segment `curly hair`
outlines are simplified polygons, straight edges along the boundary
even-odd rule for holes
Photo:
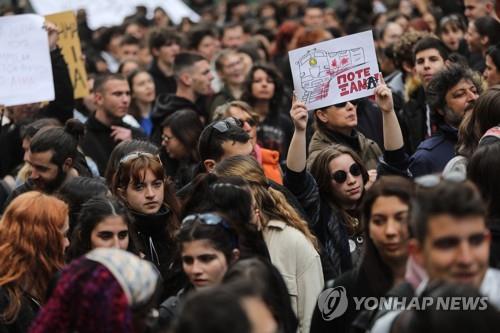
[[[64,264],[64,240],[63,229],[68,219],[68,207],[66,203],[52,196],[33,191],[22,194],[14,199],[7,208],[0,222],[0,287],[6,290],[9,302],[5,309],[0,315],[0,322],[9,323],[15,320],[20,310],[24,287],[30,286],[29,294],[44,303],[49,282],[57,271],[61,269]]]
[[[227,176],[237,176],[242,177],[249,182],[251,188],[258,206],[263,213],[271,219],[275,219],[286,222],[289,225],[302,232],[318,251],[318,242],[316,238],[310,230],[307,224],[300,216],[297,212],[288,202],[282,193],[270,187],[266,177],[261,167],[253,157],[241,155],[228,158],[218,164],[215,170],[216,174]]]

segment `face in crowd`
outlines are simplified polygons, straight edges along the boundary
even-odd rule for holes
[[[409,235],[407,222],[409,209],[408,205],[396,196],[379,196],[373,203],[371,210],[371,214],[369,222],[369,235],[383,261],[387,263],[398,263],[407,259],[408,255],[408,243]]]
[[[329,164],[329,168],[331,180],[331,185],[336,197],[340,199],[343,206],[347,207],[355,205],[361,197],[363,193],[364,185],[361,168],[360,165],[355,162],[351,155],[347,154],[343,154],[331,160]]]
[[[430,279],[440,279],[448,282],[469,284],[477,288],[480,287],[488,266],[490,239],[490,234],[486,227],[484,217],[476,216],[457,217],[446,214],[429,216],[427,233],[423,243],[416,240],[410,240],[410,250],[419,264],[424,267]]]
[[[90,240],[91,248],[116,248],[124,250],[127,250],[129,243],[129,228],[123,217],[119,215],[109,215],[96,224],[90,235]]]

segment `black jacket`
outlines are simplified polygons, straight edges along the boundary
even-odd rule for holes
[[[427,135],[427,127],[426,123],[427,117],[427,109],[425,92],[422,86],[411,95],[409,100],[403,107],[403,109],[398,112],[398,118],[401,128],[407,153],[411,155],[414,153],[421,141],[425,139]]]
[[[176,81],[174,76],[165,76],[158,66],[156,59],[151,65],[149,72],[153,78],[155,85],[156,95],[158,96],[161,94],[174,94],[176,91]]]
[[[97,165],[101,175],[104,175],[107,164],[112,151],[119,142],[114,140],[111,136],[112,131],[110,127],[101,123],[92,115],[87,121],[85,125],[85,134],[81,146],[84,154],[92,158]],[[145,134],[139,129],[134,128],[121,121],[115,125],[131,129],[133,139],[146,139]]]
[[[178,260],[176,243],[168,236],[166,227],[172,217],[171,211],[164,206],[158,213],[149,215],[142,214],[132,210],[130,211],[134,219],[134,229],[137,236],[137,246],[139,251],[145,255],[145,259],[153,263],[160,272],[163,279],[163,283],[162,300],[175,294],[186,284],[186,278],[182,271],[182,266]]]
[[[34,320],[41,306],[28,295],[24,294],[21,300],[21,307],[19,312],[16,318],[13,323],[7,324],[0,320],[0,333],[23,333],[28,332],[29,328],[31,324]],[[3,312],[7,306],[9,302],[8,295],[6,291],[0,286],[0,312]]]
[[[320,252],[323,268],[325,280],[330,280],[353,268],[359,261],[361,254],[361,246],[363,242],[362,236],[357,234],[350,236],[346,227],[347,221],[344,221],[344,215],[338,210],[328,203],[325,199],[320,197],[319,191],[316,182],[311,174],[305,170],[298,173],[285,168],[284,184],[298,199],[307,215],[311,229],[318,238],[323,249]]]
[[[153,124],[153,129],[152,133],[151,138],[154,143],[161,144],[161,123],[170,115],[179,110],[188,109],[194,111],[206,120],[208,116],[205,111],[200,109],[196,104],[187,99],[178,96],[174,94],[164,94],[157,97],[154,108],[152,112],[151,117]]]

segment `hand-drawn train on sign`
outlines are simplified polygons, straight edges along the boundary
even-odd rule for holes
[[[310,50],[299,59],[296,64],[299,66],[300,72],[301,87],[304,89],[304,95],[300,98],[305,102],[313,102],[324,98],[328,96],[329,84],[332,79],[337,75],[365,63],[365,56],[363,48],[356,48],[348,50],[344,50],[337,52],[329,52],[325,50],[315,49]]]

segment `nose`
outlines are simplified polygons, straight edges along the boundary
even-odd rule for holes
[[[37,168],[32,168],[31,173],[31,178],[34,179],[38,179],[40,176],[36,169]]]
[[[111,247],[113,248],[117,248],[121,247],[119,245],[120,242],[119,241],[118,235],[114,235],[113,239],[112,237]]]
[[[385,234],[388,238],[396,236],[398,232],[400,226],[398,222],[394,221],[394,219],[389,219],[385,229]]]
[[[198,260],[194,260],[193,264],[192,265],[192,273],[197,275],[201,275],[203,272],[202,266]]]
[[[424,68],[430,68],[430,62],[427,58],[424,62]]]
[[[146,187],[145,194],[147,198],[153,198],[155,195],[155,193],[151,185],[149,185]]]
[[[250,132],[252,128],[251,127],[248,123],[247,121],[243,121],[243,125],[242,127],[244,131],[248,133],[249,132]]]
[[[356,182],[356,178],[349,172],[347,174],[347,183],[350,184],[354,184]]]
[[[467,89],[467,100],[470,101],[474,101],[478,98],[478,94],[473,91],[469,89]]]
[[[466,241],[462,241],[458,249],[457,248],[458,254],[458,263],[463,266],[468,266],[472,264],[473,258],[472,250],[468,242]]]

